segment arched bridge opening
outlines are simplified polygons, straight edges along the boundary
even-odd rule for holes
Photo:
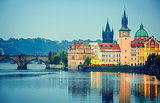
[[[27,69],[46,69],[47,65],[47,63],[41,59],[32,59],[28,61],[27,61],[25,65],[27,66]]]
[[[17,69],[24,70],[28,69],[27,68],[27,66],[29,62],[34,60],[38,60],[42,62],[46,65],[45,68],[49,67],[48,66],[48,56],[40,56],[42,55],[39,56],[35,55],[37,56],[31,55],[26,55],[20,54],[22,55],[0,55],[0,61],[4,59],[7,59],[15,61],[13,62],[17,64]]]
[[[18,65],[17,61],[12,58],[8,57],[2,57],[4,58],[0,58],[0,69],[5,69],[3,68],[8,69],[17,69]]]

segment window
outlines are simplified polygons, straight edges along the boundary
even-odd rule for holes
[[[75,56],[72,56],[72,60],[76,59],[75,58]]]
[[[118,59],[117,60],[118,62]]]
[[[103,47],[103,45],[99,45],[102,47]]]
[[[113,45],[110,45],[110,47],[113,47]]]
[[[105,61],[105,59],[102,59],[102,61]]]
[[[108,56],[111,57],[111,55]]]
[[[83,56],[83,59],[87,58],[85,57],[87,56]]]
[[[133,60],[133,58],[130,59]]]
[[[115,59],[112,60],[115,61]]]
[[[124,57],[127,58],[127,56]]]
[[[103,55],[102,53],[102,57],[105,57],[104,53]]]
[[[120,53],[119,56],[120,58]]]
[[[108,55],[105,56],[108,57]]]
[[[127,50],[124,51],[127,52]]]
[[[108,59],[105,60],[108,61]]]
[[[85,54],[85,49],[84,52]]]
[[[111,61],[110,58],[109,61]]]
[[[135,59],[136,61],[136,58]]]
[[[108,45],[105,46],[108,47]]]
[[[127,38],[124,39],[127,40]]]

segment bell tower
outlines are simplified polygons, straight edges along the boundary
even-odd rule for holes
[[[131,57],[131,38],[130,31],[132,31],[128,28],[127,24],[128,26],[128,16],[127,18],[126,13],[124,9],[124,14],[122,18],[121,25],[122,23],[122,26],[119,31],[119,45],[121,49],[121,65],[130,65]]]

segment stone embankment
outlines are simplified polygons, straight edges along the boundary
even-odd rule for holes
[[[158,66],[80,66],[79,69],[81,71],[92,72],[90,71],[97,72],[116,72],[131,73],[146,74],[151,75],[155,75],[160,77],[160,67]]]

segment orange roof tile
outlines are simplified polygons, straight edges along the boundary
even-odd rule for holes
[[[120,50],[119,44],[109,43],[98,43],[98,44],[101,50],[102,49],[115,49]]]

